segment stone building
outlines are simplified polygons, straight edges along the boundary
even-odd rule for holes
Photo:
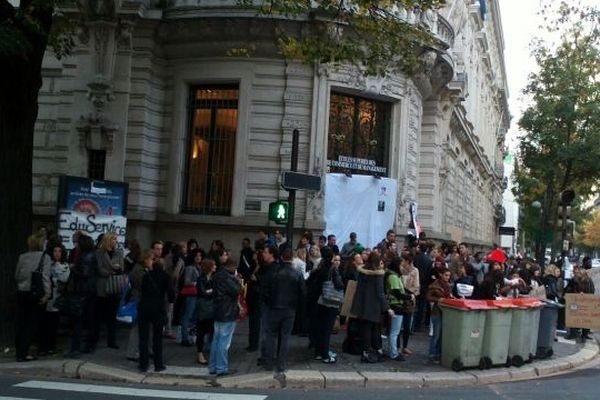
[[[497,227],[502,223],[501,195],[503,188],[502,159],[504,136],[509,124],[502,32],[497,1],[454,0],[437,13],[402,13],[410,22],[427,24],[436,36],[435,47],[425,54],[425,68],[413,77],[395,75],[384,78],[366,77],[354,67],[310,66],[281,58],[274,43],[272,21],[255,17],[254,12],[237,8],[235,0],[175,0],[172,4],[150,0],[89,0],[78,33],[74,54],[60,61],[48,53],[43,66],[44,84],[39,96],[40,110],[36,127],[33,171],[34,211],[39,220],[51,220],[56,212],[58,176],[62,174],[129,182],[128,231],[145,244],[156,238],[179,240],[197,236],[204,247],[214,238],[223,238],[234,250],[243,236],[253,237],[258,228],[268,226],[267,211],[269,202],[288,196],[280,187],[280,171],[289,170],[292,130],[300,130],[299,171],[320,175],[342,171],[340,160],[367,160],[374,168],[353,173],[377,174],[396,180],[398,188],[394,227],[401,233],[409,224],[409,204],[417,203],[421,225],[430,237],[466,241],[487,246],[497,239]],[[328,189],[324,186],[320,192],[298,192],[294,226],[319,233],[325,229],[323,203]],[[226,52],[252,43],[252,55],[232,56]]]

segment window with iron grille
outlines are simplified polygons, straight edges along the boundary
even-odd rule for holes
[[[106,154],[106,150],[88,150],[88,178],[93,179],[99,180],[103,180],[105,176]]]
[[[344,94],[332,92],[330,102],[328,141],[328,164],[330,172],[346,172],[369,175],[387,176],[391,109],[390,103]]]
[[[185,172],[185,191],[182,212],[212,215],[229,215],[231,211],[236,136],[238,112],[238,104],[239,92],[237,85],[205,85],[192,87],[190,91],[189,108],[189,132],[187,153],[187,168]]]

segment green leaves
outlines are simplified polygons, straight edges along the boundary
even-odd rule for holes
[[[414,23],[405,19],[408,14],[420,16],[427,11],[436,9],[445,4],[445,0],[357,0],[352,2],[325,0],[316,1],[266,0],[256,9],[261,16],[275,19],[285,17],[301,21],[304,25],[303,29],[296,31],[282,29],[278,31],[278,45],[283,56],[310,64],[315,63],[350,63],[361,67],[367,75],[384,75],[393,71],[399,71],[409,74],[414,73],[421,64],[420,55],[424,48],[433,45],[433,36],[426,24]],[[254,8],[252,0],[240,0],[238,4]]]

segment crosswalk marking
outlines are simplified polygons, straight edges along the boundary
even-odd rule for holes
[[[13,385],[14,387],[36,389],[44,389],[65,391],[117,395],[141,397],[166,398],[197,400],[264,400],[268,396],[260,395],[235,394],[200,392],[177,391],[150,389],[84,384],[32,380]]]
[[[4,396],[0,396],[0,400],[40,400],[42,399],[26,398],[16,397]]]

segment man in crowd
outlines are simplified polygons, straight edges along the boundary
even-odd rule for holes
[[[249,238],[242,239],[242,248],[240,254],[238,268],[238,272],[247,284],[246,299],[246,303],[248,307],[249,331],[248,342],[248,346],[245,351],[252,352],[258,350],[259,337],[260,333],[260,319],[259,284],[256,278],[255,273],[257,266],[255,257],[255,253],[251,246],[251,242]]]
[[[433,260],[427,252],[427,244],[418,246],[417,253],[413,262],[414,266],[419,270],[419,283],[421,288],[427,288],[431,282],[431,278],[433,271]],[[429,324],[428,318],[429,314],[429,302],[427,301],[426,294],[427,290],[423,289],[416,299],[416,307],[413,322],[413,331],[419,331],[423,322],[427,327]]]
[[[387,250],[394,246],[396,239],[396,234],[393,229],[387,230],[386,237],[375,247],[381,252],[379,253],[384,254],[388,251]]]
[[[287,357],[289,346],[289,341],[294,323],[296,308],[302,303],[305,294],[304,279],[301,273],[292,267],[292,248],[285,248],[281,255],[282,264],[276,268],[269,281],[265,283],[264,290],[269,293],[267,305],[269,309],[264,369],[271,370],[276,346],[276,338],[279,337],[279,343],[276,360],[276,373],[284,373],[287,369]]]
[[[268,332],[268,327],[270,320],[269,314],[270,308],[269,309],[270,297],[269,286],[272,276],[279,267],[278,261],[279,259],[279,253],[277,247],[273,245],[264,248],[261,252],[260,263],[255,272],[256,279],[259,286],[260,327],[260,355],[258,361],[258,365],[263,365],[268,361],[266,351],[266,340]]]
[[[359,244],[357,239],[357,235],[355,232],[351,232],[349,236],[349,241],[343,244],[340,254],[343,260],[349,257],[354,251],[356,245]]]
[[[334,255],[339,255],[340,251],[336,243],[337,241],[337,239],[335,235],[333,234],[331,234],[327,236],[327,242],[326,246],[332,249]]]
[[[286,238],[285,238],[283,233],[281,229],[276,229],[274,232],[275,245],[276,245],[278,249],[281,255],[286,248],[291,248],[290,244],[288,243]]]
[[[240,312],[238,302],[238,298],[241,286],[239,281],[235,275],[236,270],[236,266],[232,259],[228,259],[223,267],[218,269],[214,277],[213,285],[215,310],[214,311],[214,331],[210,354],[209,369],[209,374],[220,376],[229,375],[237,372],[229,367],[229,358],[228,353],[232,338]]]

